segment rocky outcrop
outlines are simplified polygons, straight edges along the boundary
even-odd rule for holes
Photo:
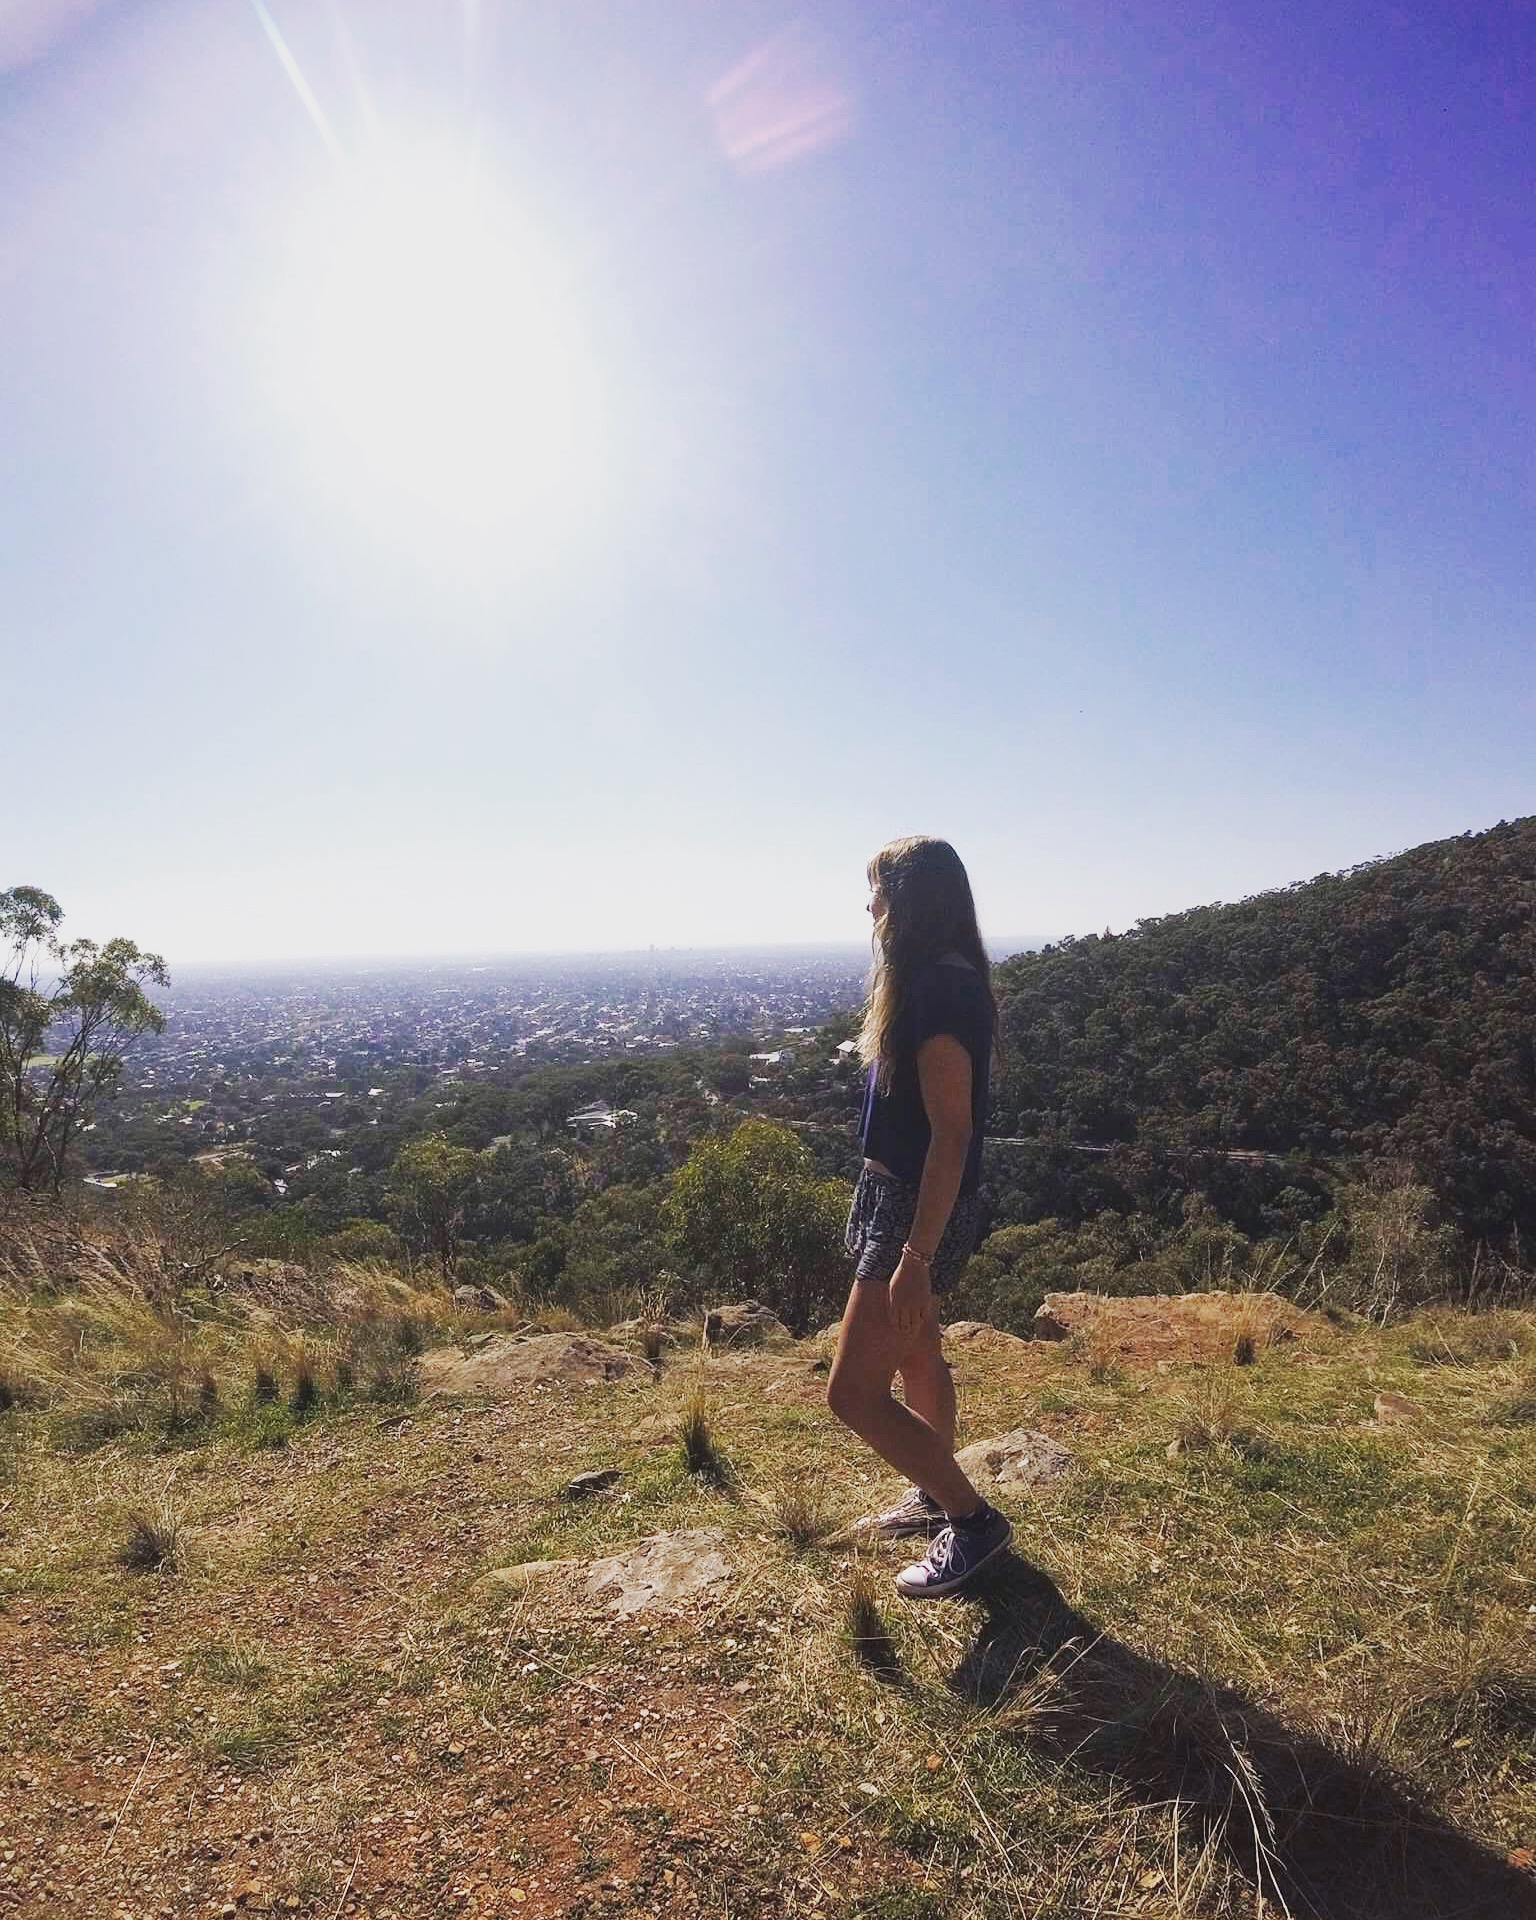
[[[510,1303],[507,1297],[494,1288],[484,1285],[463,1284],[454,1288],[452,1295],[454,1306],[461,1311],[472,1312],[504,1312]]]
[[[957,1462],[973,1483],[991,1482],[1001,1487],[1045,1487],[1059,1480],[1074,1468],[1075,1456],[1065,1447],[1045,1434],[1020,1429],[969,1445],[956,1455]]]
[[[1033,1330],[1036,1340],[1086,1339],[1106,1358],[1145,1362],[1160,1357],[1230,1357],[1237,1342],[1244,1338],[1256,1349],[1317,1331],[1319,1319],[1274,1292],[1245,1293],[1215,1290],[1194,1294],[1115,1297],[1083,1292],[1047,1294],[1034,1318]]]
[[[588,1571],[586,1594],[590,1601],[609,1604],[619,1615],[629,1616],[656,1606],[680,1604],[729,1578],[732,1568],[723,1552],[723,1536],[712,1528],[651,1535],[626,1551],[593,1562]]]
[[[605,1342],[586,1335],[553,1333],[518,1339],[500,1336],[479,1344],[467,1355],[456,1347],[428,1352],[420,1361],[423,1396],[454,1397],[464,1396],[509,1397],[540,1384],[589,1385],[620,1379],[633,1371],[650,1372],[635,1356]]]
[[[703,1340],[706,1347],[739,1347],[755,1345],[788,1343],[792,1337],[788,1328],[778,1317],[754,1300],[711,1308],[704,1317]]]
[[[675,1323],[636,1319],[630,1319],[610,1326],[605,1337],[612,1343],[644,1354],[649,1358],[678,1347],[681,1343],[683,1331]]]
[[[1079,1325],[1088,1323],[1091,1311],[1085,1304],[1094,1296],[1048,1294],[1037,1309],[1032,1324],[1033,1339],[1045,1341],[1061,1341],[1069,1338]]]
[[[957,1346],[976,1345],[1005,1351],[1027,1347],[1029,1342],[988,1322],[974,1321],[957,1321],[945,1326],[942,1331],[945,1343],[952,1348]]]

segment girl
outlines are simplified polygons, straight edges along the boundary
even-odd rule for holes
[[[861,1126],[864,1166],[856,1187],[846,1237],[856,1268],[828,1387],[829,1408],[914,1485],[898,1507],[858,1522],[859,1531],[885,1537],[933,1535],[927,1557],[897,1574],[896,1588],[910,1598],[952,1593],[1008,1545],[1013,1533],[1008,1520],[983,1501],[954,1459],[955,1401],[952,1379],[943,1357],[936,1297],[962,1270],[976,1237],[982,1130],[997,1014],[968,878],[951,845],[922,836],[892,841],[868,865],[876,958],[859,1045],[868,1076]],[[890,1391],[896,1373],[902,1376],[905,1406]]]

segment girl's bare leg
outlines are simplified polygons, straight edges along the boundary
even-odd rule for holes
[[[906,1405],[928,1423],[950,1453],[954,1451],[956,1432],[956,1400],[952,1375],[942,1353],[939,1319],[936,1302],[917,1344],[899,1365]]]
[[[890,1321],[888,1289],[877,1281],[854,1282],[844,1316],[826,1395],[830,1409],[892,1467],[925,1491],[950,1514],[971,1513],[981,1498],[953,1458],[951,1425],[948,1438],[922,1413],[895,1400],[890,1391],[895,1375],[914,1352],[911,1340],[896,1333]],[[938,1421],[944,1418],[941,1392],[929,1404]],[[918,1339],[925,1344],[932,1338],[926,1326]],[[931,1382],[931,1370],[923,1374]]]

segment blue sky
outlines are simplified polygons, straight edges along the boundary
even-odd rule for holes
[[[47,886],[77,932],[126,932],[180,960],[858,938],[866,855],[894,833],[944,832],[966,857],[992,935],[1087,931],[1275,885],[1536,809],[1531,658],[1536,585],[1536,201],[1536,18],[1510,6],[814,5],[360,0],[23,0],[0,26],[0,609],[10,803],[0,883]]]

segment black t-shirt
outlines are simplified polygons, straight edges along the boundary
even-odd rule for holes
[[[917,1070],[917,1053],[924,1041],[938,1034],[952,1035],[968,1049],[972,1068],[972,1135],[960,1193],[973,1193],[979,1182],[984,1118],[986,1111],[992,1042],[992,1011],[983,978],[968,964],[945,961],[930,964],[919,971],[894,1034],[894,1056],[889,1093],[881,1094],[875,1086],[875,1065],[870,1066],[859,1133],[865,1157],[881,1162],[898,1177],[914,1185],[920,1182],[931,1136]]]

